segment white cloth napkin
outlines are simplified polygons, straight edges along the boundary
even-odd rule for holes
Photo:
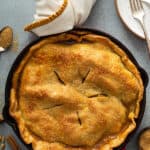
[[[96,0],[68,0],[65,8],[61,14],[53,20],[45,24],[40,26],[33,29],[32,30],[35,34],[39,36],[43,36],[60,33],[63,32],[73,29],[76,26],[78,26],[85,22],[85,21],[89,15],[92,8]],[[44,19],[56,13],[58,9],[62,7],[62,5],[64,2],[64,0],[35,0],[36,2],[36,13],[34,16],[34,22]]]

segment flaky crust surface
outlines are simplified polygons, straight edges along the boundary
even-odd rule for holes
[[[93,150],[110,150],[124,142],[124,141],[127,136],[136,126],[135,120],[138,116],[140,108],[140,102],[143,96],[143,84],[139,73],[135,65],[131,62],[126,54],[115,44],[108,38],[88,32],[77,32],[74,31],[49,37],[42,40],[30,48],[28,53],[19,65],[13,76],[10,101],[10,107],[9,111],[11,115],[17,122],[22,138],[27,144],[32,144],[33,150]]]

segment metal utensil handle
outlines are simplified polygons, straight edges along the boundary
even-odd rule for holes
[[[146,41],[148,46],[149,55],[150,57],[150,37],[148,35],[144,22],[144,17],[142,22],[141,20],[140,22],[141,26],[143,29]]]

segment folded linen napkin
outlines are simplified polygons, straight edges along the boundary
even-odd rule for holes
[[[73,29],[74,27],[84,23],[90,13],[91,10],[96,0],[35,0],[36,4],[36,12],[34,16],[34,22],[30,24],[25,27],[25,31],[31,31],[38,35],[39,36],[43,36],[60,33],[63,32]]]

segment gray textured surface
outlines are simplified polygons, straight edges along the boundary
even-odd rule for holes
[[[16,35],[18,36],[19,40],[19,50],[15,52],[13,51],[7,51],[6,53],[0,54],[0,100],[2,101],[4,100],[4,96],[5,84],[8,73],[13,62],[16,57],[27,44],[36,39],[37,38],[33,35],[29,33],[23,31],[23,26],[32,20],[32,18],[34,11],[34,0],[0,0],[0,29],[4,26],[8,25],[12,26]],[[90,16],[85,24],[83,25],[84,27],[93,28],[99,29],[108,33],[109,33],[118,39],[125,45],[129,48],[132,53],[137,60],[140,65],[146,70],[150,78],[150,63],[146,46],[145,41],[142,40],[138,38],[127,30],[121,22],[116,12],[113,0],[97,0],[97,2]],[[138,134],[140,130],[145,127],[150,126],[150,86],[148,86],[147,91],[147,101],[145,114],[142,123],[138,132]],[[14,134],[11,128],[5,123],[4,123],[0,125],[0,134],[2,135],[6,135],[10,133]],[[127,146],[127,150],[137,150],[137,143],[136,145],[137,136],[134,136],[134,137]],[[25,149],[22,145],[22,150],[26,150]],[[18,139],[19,144],[20,143],[21,146],[21,144]],[[6,148],[9,149],[9,147]]]

